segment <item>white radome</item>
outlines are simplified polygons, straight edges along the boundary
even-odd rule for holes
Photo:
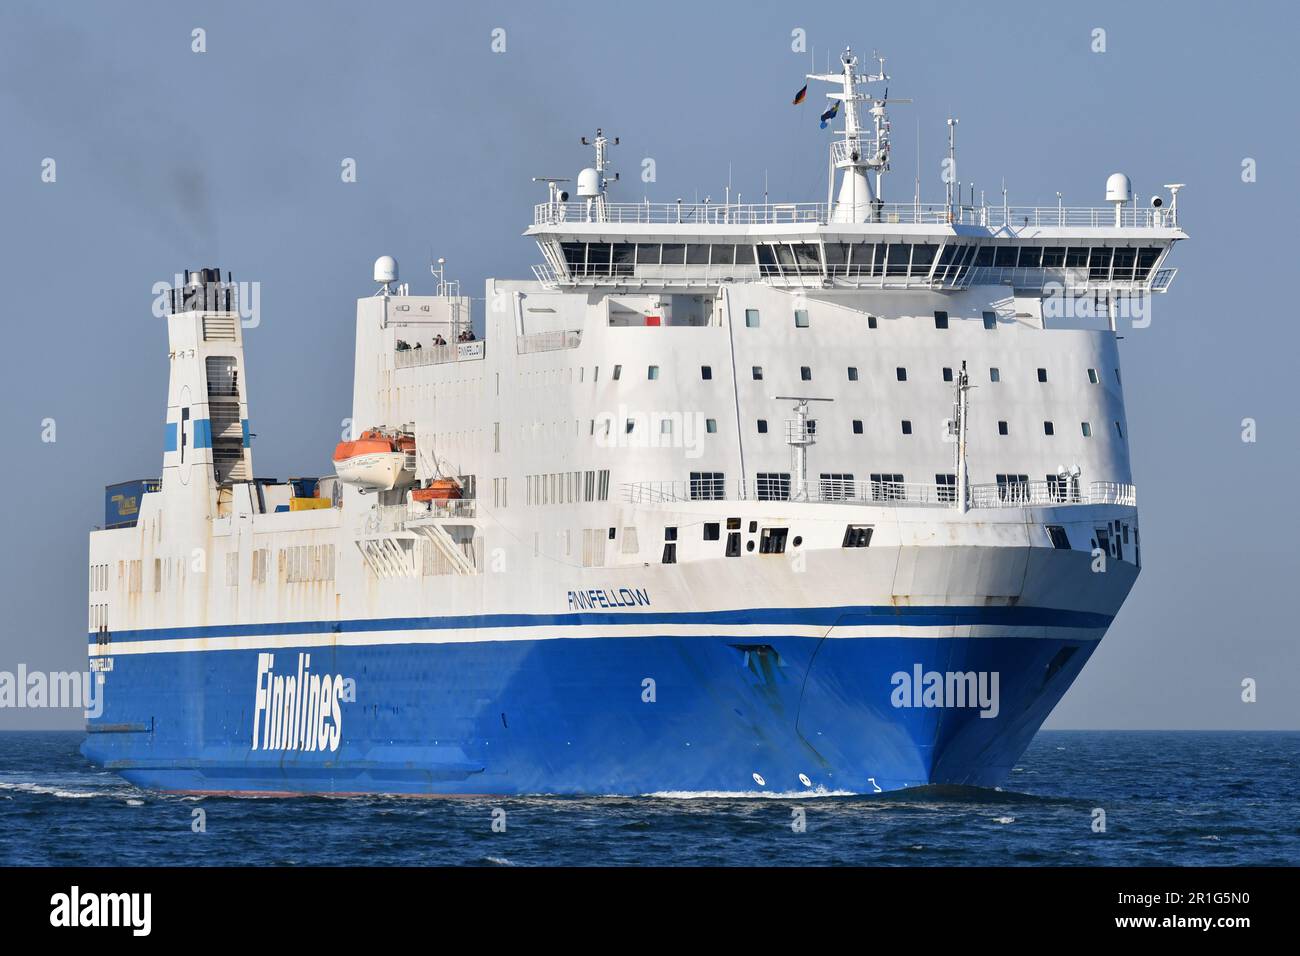
[[[373,273],[374,281],[384,283],[396,282],[398,278],[398,264],[394,257],[388,255],[384,255],[375,260]]]

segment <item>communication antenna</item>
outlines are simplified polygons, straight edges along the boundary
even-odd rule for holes
[[[583,169],[579,174],[577,182],[577,193],[579,198],[586,200],[588,221],[606,221],[606,197],[609,184],[619,181],[619,173],[608,176],[609,168],[607,157],[607,150],[610,145],[619,145],[620,137],[614,137],[611,142],[604,134],[602,128],[597,128],[594,139],[590,140],[585,136],[581,137],[581,145],[595,147],[595,166]]]
[[[815,435],[808,427],[808,402],[833,402],[830,398],[799,396],[785,396],[775,395],[774,399],[795,402],[794,411],[797,418],[786,422],[786,443],[791,447],[792,471],[795,477],[795,485],[790,500],[808,501],[807,476],[807,450],[810,445],[815,444]]]

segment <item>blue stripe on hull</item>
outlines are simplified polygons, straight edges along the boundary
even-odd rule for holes
[[[502,794],[639,794],[669,791],[802,791],[801,773],[818,789],[867,793],[929,783],[993,786],[1001,782],[1090,655],[1095,642],[1044,638],[878,638],[714,637],[594,638],[307,648],[311,672],[354,678],[357,699],[342,703],[338,751],[253,750],[251,745],[260,651],[118,654],[103,686],[104,707],[82,749],[88,757],[142,786],[164,790],[299,793]],[[985,719],[976,708],[893,707],[891,674],[924,671],[996,671],[999,675],[999,714]],[[297,673],[298,650],[274,651],[275,673]],[[645,679],[654,680],[655,702],[643,702]]]

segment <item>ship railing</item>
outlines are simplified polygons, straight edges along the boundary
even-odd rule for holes
[[[567,330],[536,333],[516,337],[517,354],[525,354],[575,348],[581,344],[581,330]]]
[[[477,517],[476,498],[460,498],[425,502],[417,501],[409,501],[405,504],[376,506],[379,523],[378,530],[385,532],[404,530],[407,526],[429,520],[462,519],[473,519]]]
[[[872,480],[809,479],[801,490],[787,473],[776,473],[744,482],[704,477],[687,481],[628,482],[621,487],[624,500],[633,504],[647,504],[704,501],[786,501],[899,507],[914,506],[956,508],[958,491],[955,485]],[[973,485],[968,489],[968,506],[973,509],[1101,504],[1136,507],[1136,492],[1133,484],[1110,482],[1092,482],[1084,490],[1078,482],[1066,478],[1056,481],[1005,482]]]
[[[534,226],[555,226],[574,223],[681,225],[831,225],[835,217],[835,206],[824,203],[625,203],[547,202],[534,206]],[[868,221],[877,224],[968,225],[990,228],[1060,227],[1065,228],[1178,228],[1172,208],[1145,208],[1134,205],[1121,207],[1117,221],[1115,207],[953,205],[926,203],[876,203],[869,206]]]
[[[482,360],[485,354],[485,344],[481,339],[469,342],[458,342],[440,346],[420,344],[419,348],[414,347],[398,350],[394,354],[394,368],[407,368],[470,360]]]

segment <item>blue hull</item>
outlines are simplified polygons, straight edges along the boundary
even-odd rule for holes
[[[103,712],[89,723],[84,755],[143,787],[172,791],[211,792],[452,795],[487,794],[641,794],[665,792],[873,792],[927,784],[998,785],[1095,648],[1095,631],[1077,641],[1062,637],[883,637],[663,636],[318,646],[116,654],[103,689]],[[932,706],[899,691],[891,675],[931,672],[996,672],[1000,684],[995,717],[973,706]],[[272,674],[297,676],[301,655],[327,689],[300,697],[272,694]],[[354,698],[331,705],[329,675],[351,678]]]

